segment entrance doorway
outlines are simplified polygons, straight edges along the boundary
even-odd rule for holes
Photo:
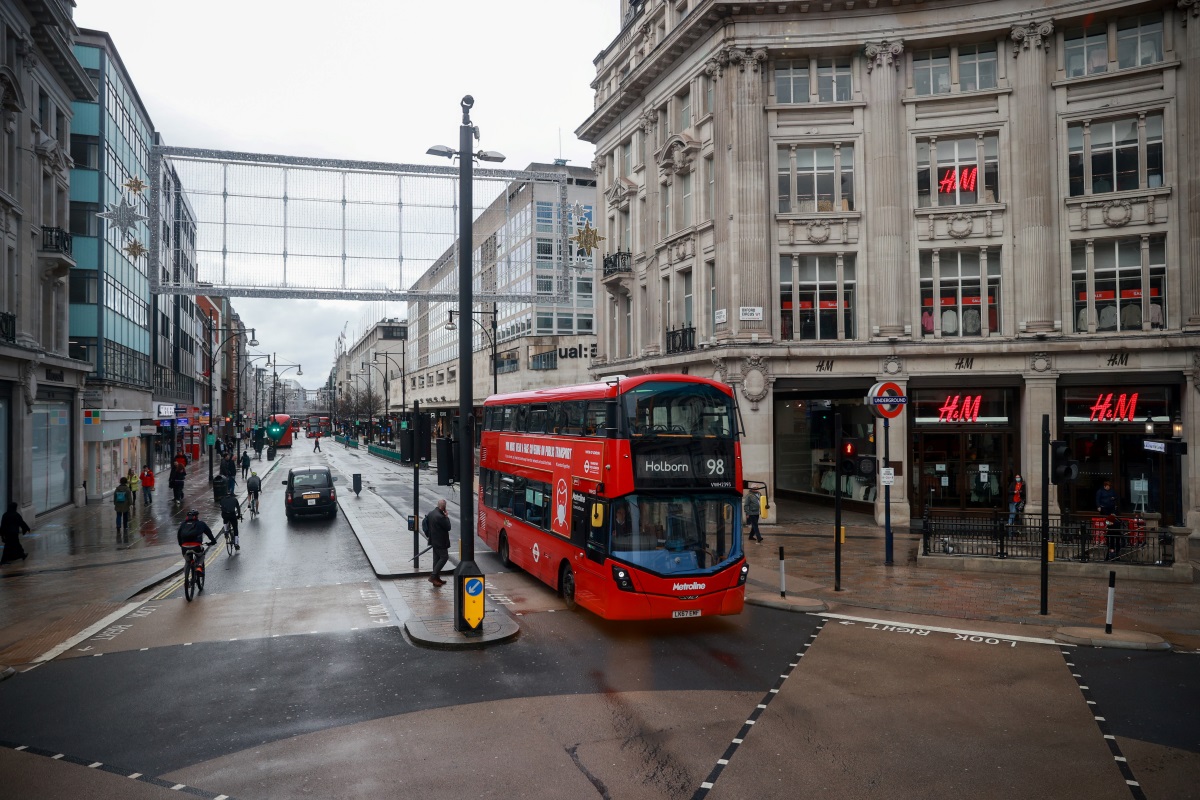
[[[1019,451],[1015,433],[1011,431],[991,431],[939,429],[935,431],[919,431],[915,434],[914,451],[915,458],[914,513],[923,515],[924,509],[991,510],[1007,508],[1004,495],[1009,482],[1017,471]]]

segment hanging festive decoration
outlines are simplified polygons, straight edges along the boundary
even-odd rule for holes
[[[129,202],[127,198],[122,197],[119,203],[110,204],[106,211],[98,213],[98,217],[108,220],[120,231],[124,237],[129,237],[136,223],[142,221],[148,221],[148,217],[138,213],[135,206]]]
[[[142,181],[139,177],[135,176],[124,183],[123,185],[126,190],[131,192],[136,195],[140,195],[142,191],[148,188],[148,184]]]
[[[123,249],[126,254],[133,258],[138,258],[145,255],[148,251],[147,248],[135,239],[128,242]]]
[[[589,258],[592,254],[592,250],[599,246],[599,242],[604,240],[606,237],[600,236],[597,229],[591,228],[590,220],[585,222],[585,226],[578,231],[570,240],[576,242]]]

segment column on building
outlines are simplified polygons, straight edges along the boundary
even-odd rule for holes
[[[1189,328],[1200,328],[1200,171],[1191,160],[1200,150],[1200,0],[1178,0],[1178,15],[1184,26],[1178,34],[1176,51],[1182,54],[1183,65],[1178,73],[1177,84],[1180,109],[1177,159],[1184,209],[1180,238],[1183,324]]]
[[[1027,514],[1036,514],[1041,512],[1043,502],[1042,489],[1042,415],[1050,415],[1051,439],[1055,438],[1058,427],[1056,396],[1057,373],[1048,370],[1041,372],[1027,372],[1024,376],[1024,396],[1020,405],[1022,450],[1021,455],[1022,473],[1027,485]],[[1052,485],[1050,495],[1050,513],[1058,513],[1057,497]],[[1030,364],[1046,364],[1046,354],[1034,354]]]
[[[729,220],[730,310],[743,307],[760,309],[759,319],[737,320],[739,338],[748,338],[753,335],[768,336],[772,328],[771,279],[774,273],[769,264],[770,191],[763,183],[772,179],[768,155],[764,86],[764,76],[767,53],[763,48],[733,47],[724,52],[729,65],[725,69],[726,91],[731,102],[728,137],[729,151],[729,183],[725,184],[731,207],[727,213]]]
[[[658,110],[647,106],[641,118],[643,154],[643,176],[646,200],[643,224],[643,260],[635,267],[630,283],[630,302],[632,311],[631,330],[632,345],[630,351],[633,357],[638,357],[644,352],[661,352],[646,349],[658,339],[651,339],[656,329],[653,322],[657,305],[657,271],[656,245],[660,238],[660,208],[662,187],[659,181],[656,153],[658,146]]]
[[[1053,22],[1046,20],[1013,26],[1011,33],[1014,64],[1010,71],[1013,93],[1011,104],[1010,153],[1020,154],[1020,164],[1012,165],[1013,189],[1010,196],[1019,199],[1010,206],[1014,243],[1012,261],[1014,267],[1018,332],[1041,333],[1054,332],[1056,319],[1061,322],[1058,292],[1052,289],[1059,286],[1056,171],[1054,94],[1050,89],[1053,67],[1048,52],[1052,40]]]
[[[866,101],[864,128],[867,136],[866,193],[864,220],[867,236],[866,251],[868,268],[863,276],[872,286],[871,301],[872,313],[879,335],[893,338],[905,335],[909,312],[907,306],[909,261],[905,235],[911,224],[906,187],[906,169],[905,115],[902,103],[904,80],[901,68],[903,49],[902,41],[884,41],[866,45],[864,52],[868,76],[864,93]]]
[[[704,71],[713,82],[713,153],[712,166],[714,173],[713,219],[714,269],[712,277],[715,293],[709,293],[714,306],[708,313],[715,318],[716,310],[725,310],[725,321],[714,324],[713,340],[729,340],[732,329],[729,316],[730,298],[730,283],[732,276],[729,221],[731,212],[729,193],[725,190],[733,179],[730,161],[727,156],[729,145],[730,81],[725,79],[726,53],[722,51],[705,61]]]

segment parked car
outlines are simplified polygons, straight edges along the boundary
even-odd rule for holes
[[[285,495],[285,512],[289,522],[294,516],[309,514],[328,515],[331,519],[337,516],[337,501],[334,483],[338,480],[326,466],[315,465],[307,467],[294,467],[289,470],[288,478],[282,481],[286,488]]]

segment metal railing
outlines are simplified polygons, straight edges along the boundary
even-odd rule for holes
[[[7,312],[0,312],[0,341],[15,342],[16,326],[16,314]]]
[[[1171,566],[1174,562],[1173,536],[1165,529],[1147,527],[1145,520],[1137,517],[1110,518],[1084,515],[1050,515],[1048,529],[1049,541],[1054,544],[1054,561],[1109,562],[1140,565]],[[998,511],[976,513],[960,512],[952,514],[927,511],[922,524],[922,554],[929,556],[965,556],[993,558],[1041,559],[1041,517],[1036,515],[1017,514],[1009,525],[1009,512]]]
[[[606,277],[615,274],[628,273],[632,273],[632,263],[631,252],[625,251],[619,251],[614,253],[606,255],[603,262],[603,275]]]
[[[68,255],[72,255],[72,236],[69,231],[59,228],[42,228],[42,251],[60,252]]]
[[[696,349],[695,336],[696,330],[694,326],[690,326],[666,331],[666,353],[671,354],[692,351]]]

